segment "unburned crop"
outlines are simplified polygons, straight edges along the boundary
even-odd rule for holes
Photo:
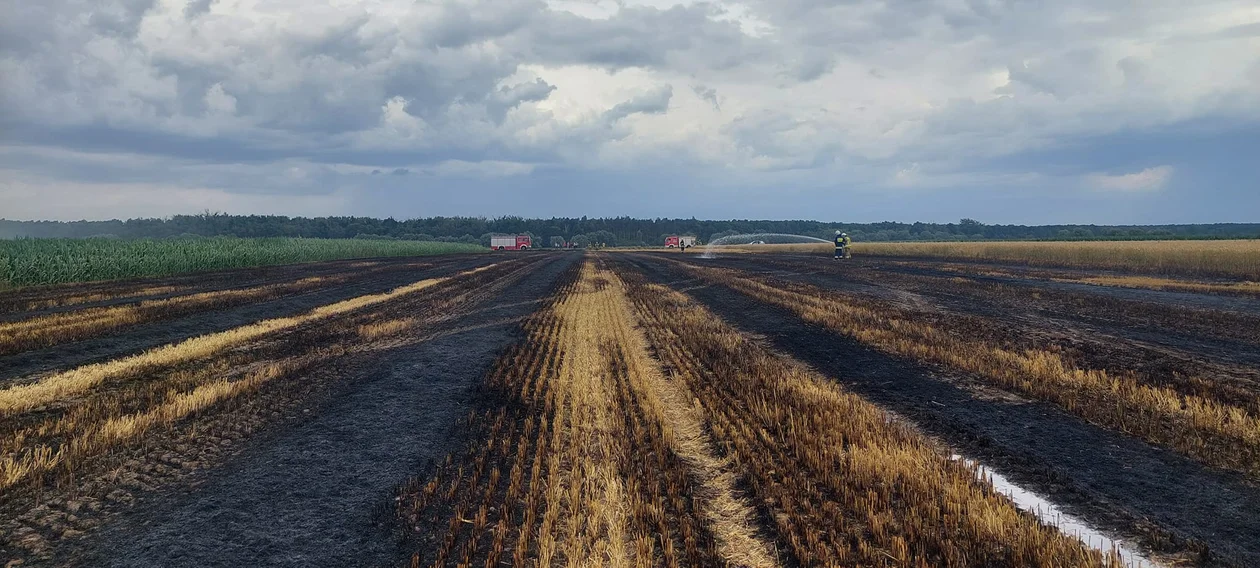
[[[214,237],[186,239],[36,239],[0,240],[0,288],[157,276],[233,268],[287,264],[339,259],[483,252],[480,246],[455,243],[345,239],[256,238]]]

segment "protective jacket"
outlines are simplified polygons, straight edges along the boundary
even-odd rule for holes
[[[851,242],[850,237],[846,236],[835,236],[835,244],[836,248],[840,248],[848,246]]]

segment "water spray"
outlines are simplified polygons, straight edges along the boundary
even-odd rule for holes
[[[705,245],[701,258],[709,259],[716,258],[712,247],[717,246],[764,244],[795,244],[828,243],[832,241],[802,235],[775,233],[752,233],[726,236],[716,239]]]

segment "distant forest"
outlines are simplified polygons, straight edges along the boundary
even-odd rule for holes
[[[1091,240],[1260,238],[1260,223],[1127,226],[1074,225],[1023,226],[1019,225],[990,225],[966,218],[956,223],[848,223],[793,220],[777,221],[757,220],[637,219],[628,217],[527,219],[520,217],[481,218],[473,217],[436,217],[401,221],[362,217],[323,217],[313,218],[208,213],[159,219],[60,222],[52,221],[13,221],[0,219],[0,238],[157,238],[211,236],[392,239],[479,243],[488,245],[491,233],[531,234],[537,246],[569,241],[581,246],[592,242],[615,246],[653,246],[662,244],[666,235],[695,235],[704,243],[728,235],[756,233],[781,233],[811,236],[829,240],[836,229],[846,231],[857,241],[1047,240]]]

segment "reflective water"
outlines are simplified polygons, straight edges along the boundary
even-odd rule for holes
[[[1055,527],[1065,534],[1076,537],[1089,546],[1104,552],[1116,552],[1122,558],[1122,566],[1134,568],[1157,568],[1162,565],[1138,553],[1130,544],[1104,533],[1078,518],[1064,512],[1053,503],[1041,496],[1014,483],[983,465],[955,454],[952,458],[962,460],[975,468],[979,477],[993,485],[996,490],[1006,496],[1018,507],[1037,516],[1042,522]]]

